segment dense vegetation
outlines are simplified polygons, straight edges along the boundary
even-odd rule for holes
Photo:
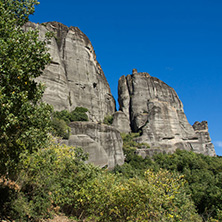
[[[194,202],[197,209],[198,213],[202,216],[203,220],[209,220],[209,218],[215,218],[222,221],[222,157],[215,157],[205,156],[201,154],[197,154],[183,150],[178,150],[173,154],[160,154],[154,155],[152,159],[149,157],[143,158],[139,156],[134,154],[136,149],[142,145],[137,143],[133,139],[138,134],[129,134],[127,135],[123,135],[124,145],[124,150],[126,157],[126,163],[122,166],[117,166],[114,171],[121,173],[127,178],[132,178],[136,176],[143,177],[144,170],[151,169],[157,172],[161,169],[165,169],[171,172],[175,172],[181,174],[179,175],[184,175],[184,178],[187,182],[186,188],[186,192],[190,194],[192,199]]]
[[[162,170],[155,172],[152,170],[145,170],[143,178],[133,178],[129,179],[119,174],[115,174],[105,171],[94,166],[83,162],[87,158],[81,149],[55,145],[51,145],[50,148],[43,149],[28,156],[24,156],[19,175],[16,184],[9,181],[1,186],[0,193],[2,197],[0,210],[2,215],[10,215],[10,219],[14,219],[20,221],[24,221],[28,218],[30,221],[34,221],[49,217],[51,214],[61,212],[79,219],[90,218],[96,221],[197,221],[201,221],[199,217],[195,212],[195,208],[189,196],[186,195],[185,179],[177,173],[171,173],[166,170]]]
[[[67,137],[69,132],[66,124],[70,121],[87,121],[87,109],[78,107],[71,113],[66,111],[51,113],[51,107],[41,102],[43,91],[43,85],[35,83],[34,78],[40,76],[45,66],[50,60],[46,48],[46,42],[39,41],[37,31],[23,32],[22,27],[27,20],[28,16],[34,12],[34,6],[39,3],[35,0],[0,0],[0,143],[0,219],[11,221],[39,221],[43,218],[48,218],[55,214],[63,213],[78,220],[109,221],[198,221],[206,220],[213,221],[222,220],[222,159],[218,157],[209,157],[185,151],[179,151],[170,155],[163,154],[155,155],[153,159],[140,157],[134,154],[137,148],[149,148],[149,144],[139,144],[133,140],[138,134],[123,135],[126,163],[122,166],[117,166],[112,172],[84,163],[88,156],[79,148],[69,147],[54,144],[50,139],[49,132],[53,129],[49,128],[52,120],[55,135]],[[110,116],[105,121],[108,125],[113,120]]]

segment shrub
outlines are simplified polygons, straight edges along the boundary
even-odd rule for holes
[[[61,110],[63,111],[57,111],[53,113],[53,117],[58,119],[61,120],[65,121],[67,124],[70,122],[70,115],[69,111],[65,110]]]
[[[70,113],[70,121],[88,121],[88,117],[86,113],[88,110],[87,108],[81,107],[76,107],[75,110]]]
[[[124,179],[121,175],[114,175],[107,173],[100,174],[92,180],[87,183],[85,183],[79,192],[79,198],[76,203],[77,208],[81,209],[80,214],[93,219],[96,221],[181,221],[201,221],[200,217],[195,212],[195,208],[189,197],[185,194],[184,185],[185,182],[182,177],[164,170],[157,173],[149,170],[146,171],[144,179],[133,178],[128,180]]]
[[[28,218],[29,221],[38,221],[42,218],[49,218],[54,211],[60,209],[60,211],[69,214],[73,211],[77,196],[76,195],[83,185],[83,183],[87,183],[92,178],[96,177],[98,170],[99,169],[89,164],[84,163],[88,156],[79,148],[70,147],[64,146],[54,145],[49,148],[43,149],[28,156],[23,155],[23,165],[17,183],[19,184],[20,190],[19,191],[10,203],[10,211],[11,219],[16,219],[20,221],[24,221]]]
[[[112,125],[113,121],[113,116],[112,115],[108,115],[104,117],[103,123],[108,125]]]
[[[63,138],[64,139],[68,139],[70,134],[70,128],[68,125],[70,122],[75,121],[88,121],[88,117],[86,113],[88,110],[87,108],[81,107],[76,107],[71,113],[68,111],[67,110],[57,111],[53,113],[51,123],[53,129],[52,133],[54,136],[58,136]]]
[[[61,138],[65,139],[68,139],[70,134],[70,128],[63,119],[54,118],[52,119],[52,123],[53,133],[52,131],[53,136],[63,137]]]
[[[195,154],[195,153],[182,150],[178,150],[173,154],[169,155],[165,154],[158,154],[153,157],[156,163],[161,167],[172,171],[176,171],[184,174],[184,178],[188,181],[189,188],[191,193],[191,196],[197,208],[199,214],[207,221],[211,217],[217,219],[221,219],[220,213],[222,209],[222,185],[222,159],[217,157],[205,156],[201,154]]]

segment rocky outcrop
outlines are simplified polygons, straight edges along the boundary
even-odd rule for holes
[[[122,133],[129,133],[131,132],[130,123],[130,122],[127,116],[124,112],[120,111],[118,111],[113,114],[113,121],[112,126],[119,130]]]
[[[175,90],[162,81],[154,77],[152,77],[147,73],[139,73],[135,70],[133,70],[133,75],[122,76],[119,81],[118,91],[119,97],[120,110],[126,114],[130,120],[131,130],[134,132],[140,132],[141,136],[137,138],[137,142],[147,143],[154,149],[160,148],[167,152],[174,152],[177,148],[182,149],[189,150],[214,156],[215,152],[206,127],[197,127],[198,124],[194,124],[194,129],[188,122],[183,109],[183,105],[175,91]]]
[[[203,154],[212,156],[215,155],[215,152],[213,144],[211,143],[211,139],[208,130],[208,125],[207,121],[204,121],[200,122],[197,121],[193,124],[193,128],[195,132],[198,137],[198,142],[197,144],[193,144],[193,147],[194,151],[198,152]]]
[[[110,90],[110,87],[100,66],[96,59],[96,56],[92,45],[87,36],[76,27],[69,27],[57,22],[50,22],[42,24],[36,24],[29,22],[24,27],[25,31],[30,28],[39,30],[40,38],[45,38],[45,34],[48,30],[54,33],[55,37],[51,39],[51,44],[48,45],[52,60],[50,65],[44,70],[44,74],[37,80],[45,83],[46,89],[43,98],[44,101],[54,106],[54,109],[59,111],[65,109],[72,111],[78,106],[85,107],[89,110],[89,116],[90,120],[95,122],[102,121],[106,115],[109,115],[115,112],[115,102]]]
[[[78,146],[82,147],[85,152],[89,153],[89,162],[90,162],[102,167],[107,165],[109,169],[113,169],[115,165],[122,165],[124,162],[124,157],[122,147],[123,143],[120,134],[120,132],[113,127],[107,125],[90,122],[70,122],[71,131],[71,135],[69,140],[62,142],[72,146]]]
[[[208,155],[214,156],[215,152],[209,136],[207,122],[195,123],[193,128],[188,122],[183,110],[183,105],[173,88],[170,87],[159,79],[152,77],[147,73],[138,73],[135,68],[132,75],[122,76],[119,81],[118,93],[119,99],[120,111],[116,112],[114,99],[111,93],[109,85],[101,68],[97,60],[92,44],[85,34],[80,31],[77,27],[69,27],[57,22],[50,22],[42,24],[36,24],[29,22],[24,26],[24,30],[33,29],[38,29],[39,33],[40,39],[45,39],[45,34],[49,31],[53,32],[54,36],[48,46],[52,61],[46,68],[42,76],[36,80],[45,83],[46,89],[42,100],[54,106],[54,109],[59,111],[65,109],[71,111],[78,107],[84,107],[88,109],[89,122],[75,122],[70,124],[71,130],[71,135],[68,141],[62,141],[69,145],[82,147],[85,151],[89,153],[89,161],[102,167],[107,165],[110,170],[116,165],[121,165],[124,161],[120,132],[126,133],[131,132],[140,132],[140,137],[137,138],[137,142],[148,143],[151,148],[138,150],[138,154],[143,156],[152,155],[157,152],[164,152],[169,153],[174,152],[177,148],[181,149],[190,150]],[[113,122],[111,126],[100,124],[107,115],[113,115]]]

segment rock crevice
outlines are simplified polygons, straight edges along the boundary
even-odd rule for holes
[[[46,89],[43,98],[44,101],[52,105],[57,112],[65,109],[71,111],[78,107],[84,107],[88,109],[89,123],[82,122],[70,123],[71,131],[72,131],[69,140],[63,142],[69,145],[80,146],[89,154],[89,162],[92,162],[102,167],[106,165],[111,169],[117,164],[121,165],[124,161],[120,132],[128,133],[131,132],[140,132],[140,137],[136,138],[137,142],[148,143],[151,148],[137,151],[141,156],[150,155],[160,152],[164,152],[168,153],[173,152],[178,148],[188,150],[207,155],[214,156],[215,152],[208,131],[207,122],[196,122],[192,127],[188,122],[183,109],[183,105],[175,91],[175,90],[159,79],[151,76],[145,72],[138,73],[135,68],[131,75],[123,76],[119,79],[118,90],[118,98],[120,110],[116,113],[115,101],[111,93],[110,88],[102,69],[96,58],[95,51],[88,37],[76,27],[69,27],[57,22],[49,22],[42,24],[37,24],[29,22],[24,26],[24,30],[33,29],[39,29],[39,39],[45,39],[45,34],[49,31],[53,32],[54,36],[48,46],[52,61],[46,68],[42,76],[36,80],[46,84]],[[113,122],[112,127],[101,124],[106,116],[113,115]]]
[[[209,136],[207,122],[205,121],[201,123],[195,123],[193,127],[189,124],[183,110],[183,105],[175,91],[175,90],[162,81],[155,77],[150,76],[148,73],[139,73],[133,69],[132,75],[122,76],[119,81],[118,90],[120,109],[127,116],[129,120],[132,132],[140,132],[140,137],[136,138],[137,142],[147,143],[157,151],[157,149],[167,152],[174,152],[177,148],[182,149],[195,151],[195,152],[213,156],[215,155],[214,147]]]
[[[40,38],[44,39],[46,32],[50,31],[54,33],[54,38],[51,39],[51,44],[48,45],[52,60],[51,64],[46,67],[43,74],[37,81],[45,82],[46,88],[43,99],[49,104],[53,105],[54,109],[59,111],[64,109],[72,111],[79,106],[86,107],[89,111],[89,117],[91,121],[98,122],[102,121],[106,115],[114,113],[116,109],[115,106],[115,101],[111,93],[109,85],[102,70],[100,65],[96,59],[95,52],[91,43],[87,36],[76,27],[69,27],[57,22],[49,22],[42,24],[37,24],[29,22],[24,27],[25,31],[30,28],[39,30]]]

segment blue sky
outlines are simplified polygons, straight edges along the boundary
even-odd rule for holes
[[[57,21],[69,26],[76,26],[88,36],[92,43],[96,52],[97,59],[101,65],[107,79],[110,85],[112,93],[117,101],[117,88],[119,76],[130,74],[134,67],[140,72],[146,72],[162,80],[175,89],[184,105],[184,110],[190,124],[192,124],[196,121],[208,120],[209,130],[217,154],[222,155],[222,84],[222,0],[151,0],[139,0],[135,1],[129,0],[87,0],[83,1],[67,0],[53,0],[55,1],[40,0],[40,5],[36,7],[35,15],[30,17],[31,21],[40,23],[51,21]]]

